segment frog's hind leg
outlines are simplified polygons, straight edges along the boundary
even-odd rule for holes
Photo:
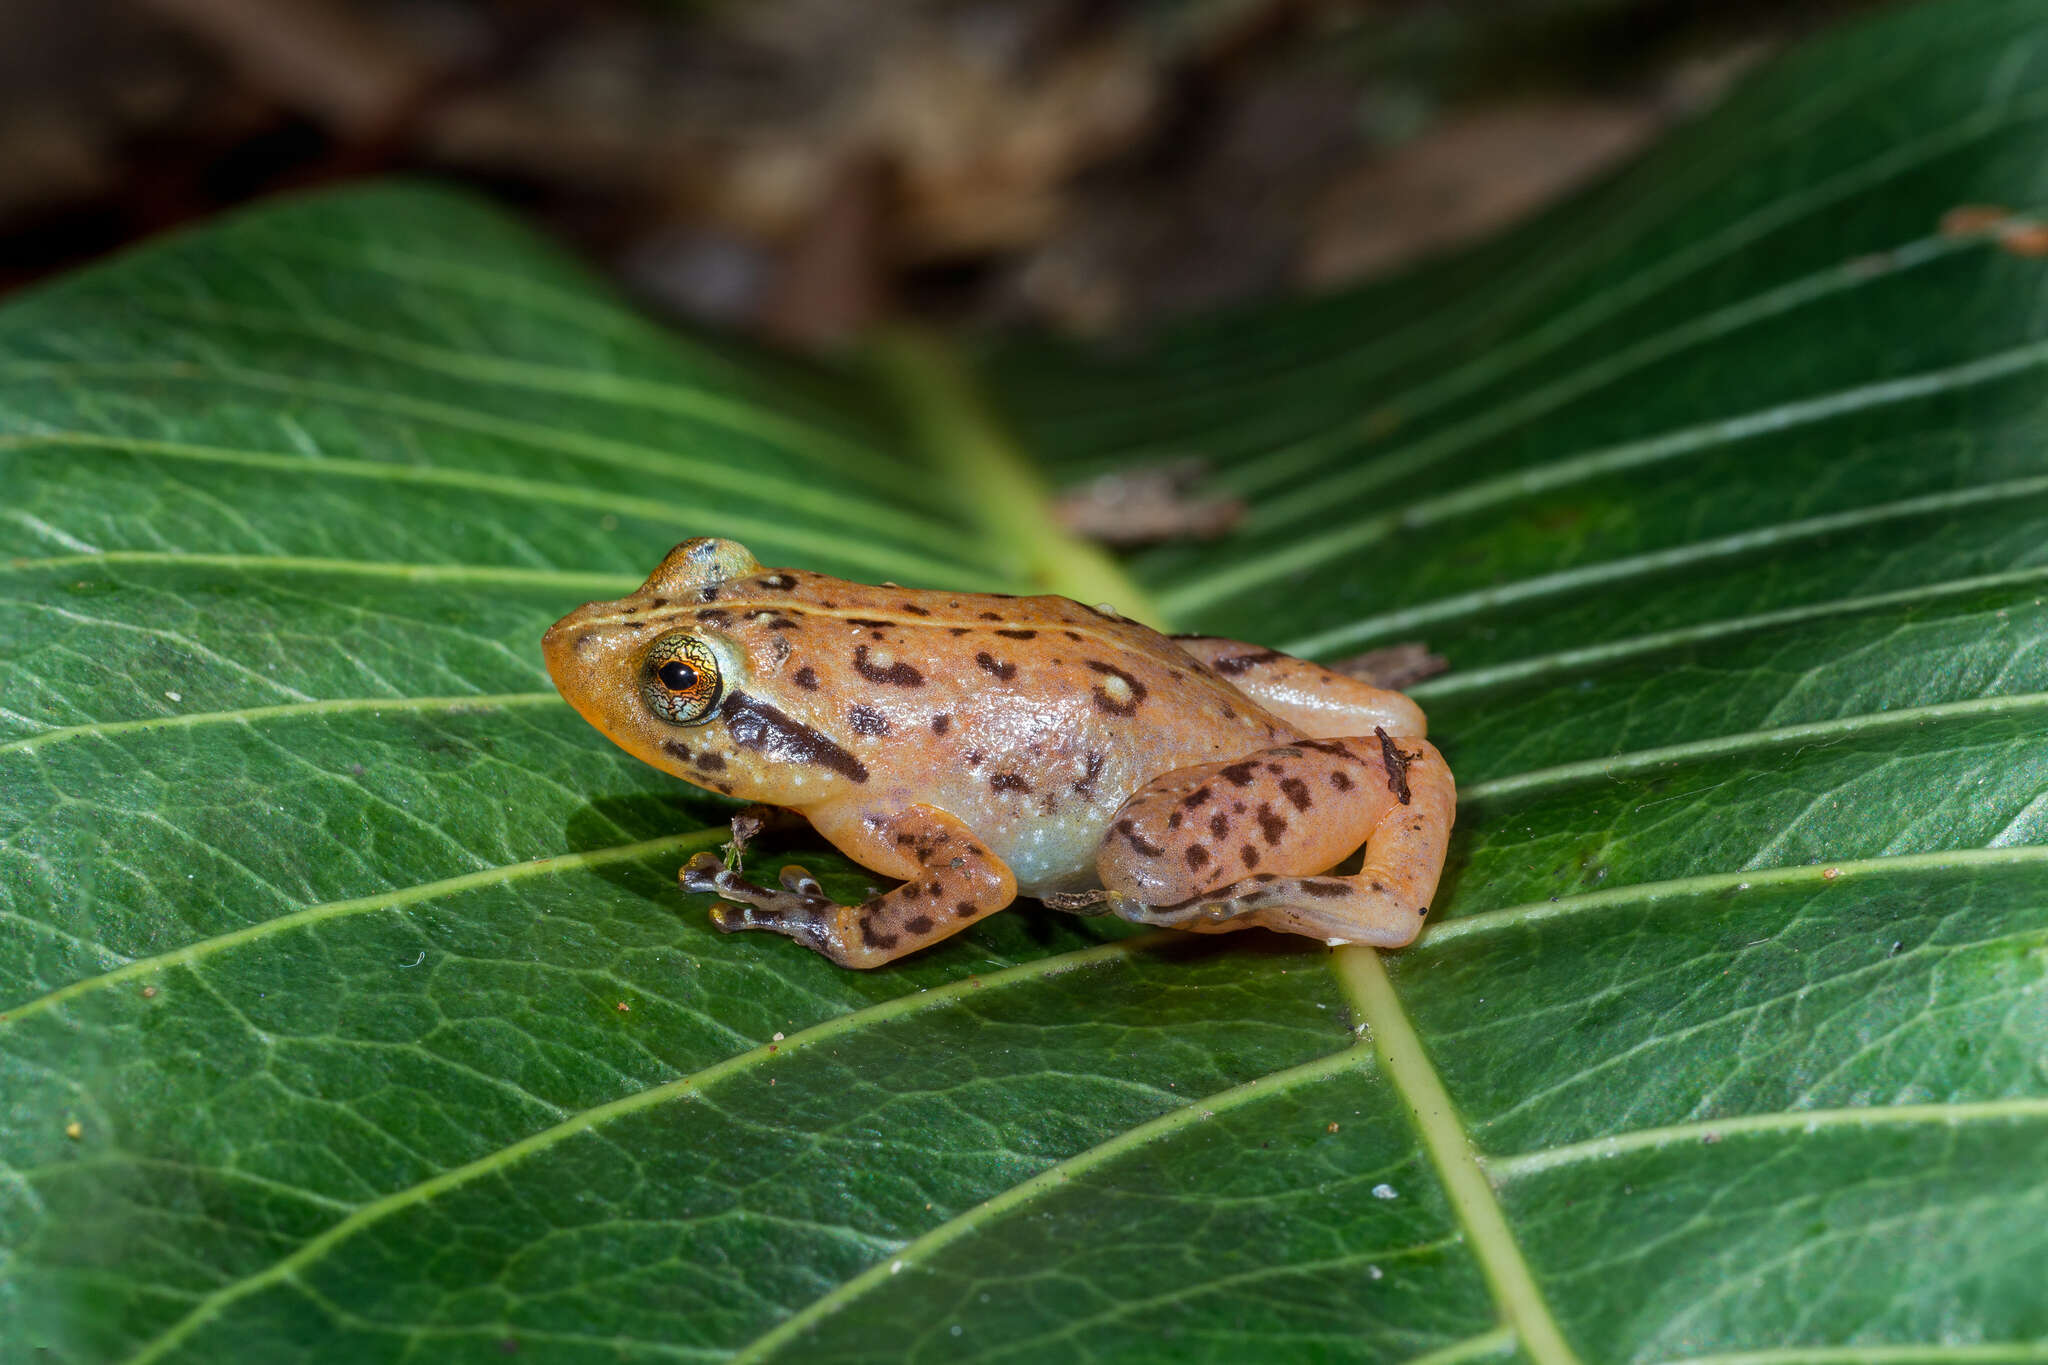
[[[1330,739],[1372,735],[1376,727],[1396,735],[1417,738],[1426,735],[1426,719],[1417,704],[1404,695],[1275,650],[1220,637],[1176,636],[1173,642],[1258,705],[1313,737]]]
[[[700,853],[683,868],[679,878],[686,891],[715,894],[728,903],[712,907],[712,925],[725,932],[760,928],[792,937],[846,967],[875,967],[947,937],[1015,899],[1015,880],[1007,866],[956,818],[930,807],[916,804],[892,819],[861,819],[855,832],[814,816],[820,830],[865,865],[904,879],[904,884],[856,905],[842,905],[825,896],[816,880],[800,866],[782,868],[779,890],[759,887],[726,868],[715,854]]]
[[[1261,751],[1234,763],[1200,765],[1165,774],[1131,797],[1114,817],[1098,866],[1111,912],[1133,921],[1200,932],[1218,932],[1257,926],[1338,941],[1400,947],[1420,932],[1441,872],[1455,815],[1455,785],[1439,753],[1424,740],[1396,738],[1382,730],[1369,737],[1296,741]],[[1363,843],[1367,852],[1358,873],[1341,876],[1323,874]]]

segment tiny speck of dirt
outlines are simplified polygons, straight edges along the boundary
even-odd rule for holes
[[[777,1031],[772,1036],[772,1041],[779,1043],[785,1039],[785,1034],[781,1031]]]
[[[1722,1135],[1717,1131],[1710,1131],[1703,1135],[1702,1139],[1703,1145],[1714,1145],[1722,1142]]]
[[[1338,1122],[1333,1121],[1327,1125],[1326,1132],[1332,1134],[1336,1134],[1339,1130],[1340,1126]]]
[[[1999,245],[2009,254],[2029,259],[2048,257],[2048,223],[2028,221],[2014,223],[2001,229],[1998,234]]]
[[[2002,206],[1982,204],[1967,204],[1953,207],[1942,214],[1938,224],[1938,231],[1943,237],[1954,238],[1978,235],[1993,229],[2010,217],[2010,210]]]
[[[74,1120],[67,1124],[64,1131],[67,1138],[74,1140],[82,1140],[83,1132],[83,1127],[81,1122]]]
[[[156,997],[158,990],[154,985],[142,987],[141,994],[144,999],[152,999]]]
[[[1830,867],[1823,870],[1821,874],[1823,880],[1828,881],[1836,880],[1843,875],[1839,867]]]

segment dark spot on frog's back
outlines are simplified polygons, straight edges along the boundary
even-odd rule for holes
[[[1035,638],[1038,632],[1031,629],[1000,629],[993,632],[998,636],[1011,639],[1026,640]]]
[[[927,609],[909,602],[899,603],[899,609],[909,614],[924,617],[930,616],[931,612]]]
[[[792,681],[799,687],[805,690],[816,690],[818,686],[818,680],[815,672],[810,666],[803,666],[796,670],[792,677]]]
[[[871,661],[870,652],[868,645],[861,645],[856,648],[853,659],[854,668],[864,678],[872,682],[907,687],[918,687],[924,684],[923,674],[909,663],[893,662],[885,666]]]
[[[1260,664],[1287,657],[1278,651],[1265,650],[1254,653],[1218,658],[1211,666],[1214,672],[1222,676],[1229,677],[1241,675]]]
[[[796,580],[792,575],[785,573],[776,573],[765,576],[759,580],[762,587],[775,591],[792,591],[796,585]]]
[[[1311,808],[1312,802],[1305,782],[1297,777],[1286,777],[1281,780],[1279,787],[1282,793],[1297,810],[1306,811]]]
[[[1144,684],[1123,669],[1098,660],[1086,660],[1087,667],[1105,679],[1090,690],[1097,709],[1109,714],[1126,717],[1134,715],[1149,693]]]
[[[944,736],[951,727],[951,715],[946,713],[941,713],[931,716],[930,727],[935,736]]]
[[[1016,677],[1017,667],[1014,663],[996,660],[987,650],[976,653],[975,660],[977,665],[1000,680],[1008,681]]]
[[[1031,783],[1022,776],[1012,773],[993,773],[988,780],[991,788],[998,791],[1022,793],[1030,793],[1033,789]]]
[[[905,930],[914,936],[923,936],[930,933],[934,927],[934,922],[929,916],[919,915],[906,920],[904,926]]]
[[[849,708],[848,716],[850,726],[856,733],[869,736],[886,735],[889,731],[888,722],[881,712],[863,705],[856,705]]]
[[[869,778],[868,770],[857,758],[828,737],[769,704],[756,700],[745,692],[735,691],[727,698],[724,709],[728,731],[738,746],[759,752],[772,759],[816,765],[836,772],[854,782],[865,783]]]
[[[1091,750],[1085,755],[1083,776],[1072,785],[1072,790],[1079,795],[1092,799],[1096,785],[1104,769],[1106,762],[1106,756],[1102,751]]]

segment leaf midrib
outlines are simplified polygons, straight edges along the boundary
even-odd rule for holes
[[[1333,954],[1337,975],[1371,1037],[1371,1048],[1385,1074],[1407,1106],[1419,1142],[1438,1176],[1440,1187],[1460,1226],[1501,1316],[1534,1365],[1579,1365],[1528,1266],[1484,1170],[1471,1136],[1388,979],[1376,949],[1363,946],[1338,948]]]

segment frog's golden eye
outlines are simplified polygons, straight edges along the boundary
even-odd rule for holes
[[[658,638],[646,654],[644,694],[650,708],[664,720],[680,725],[698,724],[709,718],[721,698],[722,684],[718,660],[708,645],[693,635],[678,632]]]

